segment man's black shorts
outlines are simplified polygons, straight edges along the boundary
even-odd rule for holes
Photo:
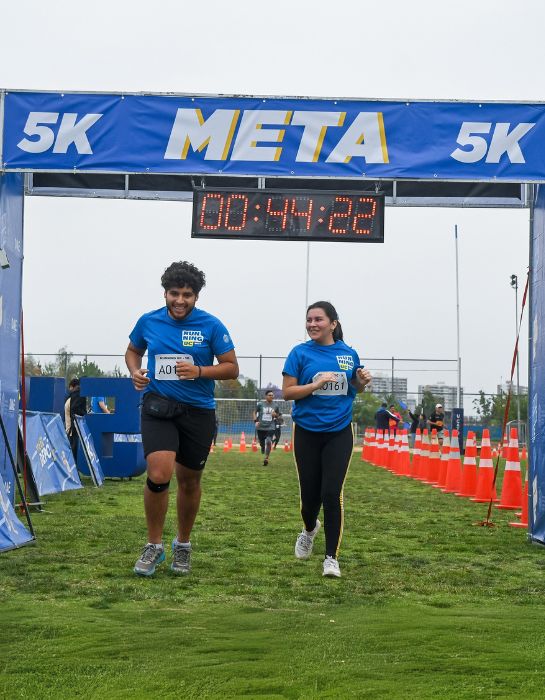
[[[186,467],[193,470],[202,470],[206,464],[215,429],[215,410],[195,407],[168,399],[148,391],[144,396],[141,412],[141,428],[143,448],[145,457],[155,451],[172,451],[176,453],[176,461]]]

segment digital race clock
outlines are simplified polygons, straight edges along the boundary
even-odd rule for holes
[[[195,189],[193,196],[193,212],[192,237],[202,238],[276,240],[375,242],[384,242],[384,196],[373,193],[357,192],[250,189]]]

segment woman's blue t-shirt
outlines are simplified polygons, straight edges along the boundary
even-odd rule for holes
[[[296,378],[299,385],[310,384],[319,372],[335,372],[339,381],[329,383],[325,388],[294,402],[293,417],[295,423],[308,430],[316,432],[328,432],[341,430],[352,422],[352,405],[357,391],[350,381],[356,376],[356,371],[359,365],[359,356],[357,352],[342,341],[338,341],[331,345],[320,345],[311,340],[294,347],[288,355],[282,373]]]
[[[165,306],[140,317],[129,337],[132,344],[139,349],[148,351],[148,377],[150,381],[145,391],[151,391],[197,407],[208,408],[215,408],[214,392],[215,384],[214,380],[202,378],[193,380],[180,380],[174,373],[176,358],[182,358],[196,365],[209,366],[213,364],[214,358],[234,349],[234,345],[226,328],[216,317],[198,308],[194,308],[188,316],[181,320],[172,319]]]

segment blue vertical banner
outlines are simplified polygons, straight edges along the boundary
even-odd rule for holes
[[[464,435],[463,433],[464,429],[464,412],[463,408],[452,408],[452,415],[451,430],[458,430],[458,436],[460,451],[461,455],[463,452],[463,447],[464,443],[463,439]]]
[[[545,263],[545,188],[541,184],[537,189],[531,235],[530,285],[531,290],[529,320],[530,345],[529,349],[530,371],[529,394],[529,449],[528,476],[529,498],[529,530],[531,538],[545,545]]]
[[[5,427],[12,453],[15,458],[17,441],[19,396],[20,327],[22,288],[23,216],[23,176],[19,174],[0,174],[0,370],[0,411]],[[14,477],[6,446],[0,432],[0,477],[4,484],[5,492],[11,503],[14,504]]]

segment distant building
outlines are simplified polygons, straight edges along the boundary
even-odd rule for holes
[[[498,394],[502,393],[507,394],[509,393],[511,382],[507,381],[502,384],[497,386],[497,392]],[[519,385],[519,395],[528,395],[528,387],[526,386]],[[513,382],[512,394],[516,396],[517,388],[516,382]]]
[[[378,374],[373,373],[373,378],[368,390],[375,395],[382,397],[392,394],[399,400],[401,400],[406,403],[407,401],[407,378],[399,377],[392,377],[385,374],[377,373]]]
[[[449,386],[442,382],[438,382],[437,384],[419,385],[418,390],[418,400],[421,405],[424,392],[429,392],[441,400],[445,411],[450,411],[458,406],[457,393],[457,386]],[[463,406],[463,388],[461,388],[460,404]]]

